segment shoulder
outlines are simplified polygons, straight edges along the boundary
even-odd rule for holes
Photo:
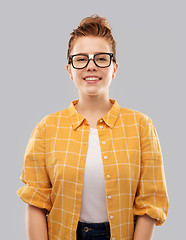
[[[147,123],[152,121],[152,119],[145,113],[138,110],[133,109],[124,107],[120,107],[120,112],[122,119],[128,122],[134,122],[140,125],[145,126]]]
[[[68,121],[69,114],[68,113],[68,108],[64,109],[48,114],[41,118],[42,119],[38,122],[37,126],[38,125],[41,127],[46,128],[48,126],[57,126],[59,123],[59,121],[64,121],[62,122]]]

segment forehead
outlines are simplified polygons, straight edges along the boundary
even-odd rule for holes
[[[100,52],[111,52],[111,50],[110,46],[108,42],[105,38],[99,37],[90,36],[86,36],[84,37],[79,37],[75,40],[73,44],[73,48],[71,54],[84,53],[90,54],[94,54]]]

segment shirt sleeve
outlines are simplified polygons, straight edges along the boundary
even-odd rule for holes
[[[141,168],[140,177],[134,201],[134,221],[136,224],[136,215],[142,215],[146,214],[152,218],[156,219],[156,225],[158,226],[163,224],[166,220],[169,206],[169,202],[166,183],[164,170],[162,153],[157,133],[154,125],[151,119],[147,115],[140,123],[140,136],[141,158]]]
[[[52,206],[51,201],[51,192],[52,186],[46,169],[45,156],[45,133],[46,129],[45,124],[44,117],[35,127],[32,133],[28,142],[24,156],[23,163],[22,174],[20,177],[21,181],[26,184],[26,185],[17,190],[17,195],[25,202],[31,205],[41,208],[47,209],[48,212],[50,212]]]

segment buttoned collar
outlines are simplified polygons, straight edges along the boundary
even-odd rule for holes
[[[114,125],[120,113],[120,107],[116,100],[114,99],[109,99],[111,103],[113,103],[112,107],[111,108],[102,118],[105,123],[110,127],[113,128]],[[73,100],[70,104],[68,109],[69,113],[69,117],[72,125],[73,127],[73,129],[75,129],[80,126],[80,125],[85,119],[85,117],[84,117],[76,110],[75,105],[80,100]]]

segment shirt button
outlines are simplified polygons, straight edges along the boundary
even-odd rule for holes
[[[104,159],[107,159],[107,156],[104,156]]]
[[[103,129],[103,126],[100,126],[101,129]]]
[[[108,199],[111,199],[111,195],[110,196],[109,194]]]
[[[100,119],[100,122],[103,122],[103,119]]]
[[[115,237],[113,237],[112,240],[115,240]]]
[[[112,216],[111,214],[110,219],[113,219],[113,215]]]
[[[107,178],[110,178],[110,175],[107,175]]]
[[[105,144],[105,141],[102,141],[102,144]]]

